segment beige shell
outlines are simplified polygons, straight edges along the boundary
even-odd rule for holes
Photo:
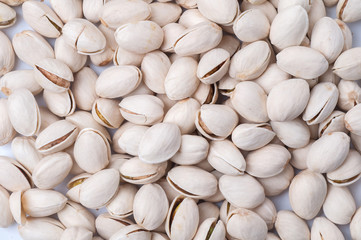
[[[293,148],[300,148],[305,146],[309,143],[311,135],[310,132],[308,125],[303,121],[302,120],[297,118],[297,119],[291,121],[279,122],[275,122],[271,121],[271,125],[278,138],[282,143],[288,147]]]
[[[14,221],[13,215],[11,211],[11,207],[9,201],[10,194],[2,187],[0,187],[0,210],[2,214],[1,213],[0,220],[0,227],[2,228],[6,228],[10,226]]]
[[[294,170],[290,164],[287,164],[282,172],[272,177],[266,178],[258,178],[259,183],[260,182],[264,189],[265,195],[268,197],[276,196],[280,194],[288,188],[294,176]]]
[[[318,132],[318,136],[320,137],[325,134],[333,132],[343,132],[347,133],[348,132],[345,126],[344,120],[345,114],[346,113],[336,110],[325,120],[321,123],[319,125]]]
[[[270,199],[266,198],[265,197],[265,201],[260,205],[256,208],[252,209],[252,211],[253,211],[257,214],[266,222],[268,230],[269,230],[273,229],[276,219],[277,215],[277,211],[275,206],[273,202]]]
[[[124,120],[124,118],[122,117],[118,107],[119,101],[111,99],[101,98],[96,99],[94,102],[92,110],[92,114],[95,120],[102,125],[108,128],[119,128],[119,127]]]
[[[158,24],[161,28],[162,27],[170,23],[172,23],[176,22],[179,18],[182,12],[182,10],[180,6],[174,3],[169,3],[156,2],[149,4],[149,5],[151,9],[151,16],[149,20],[154,22]]]
[[[275,224],[275,227],[280,237],[285,240],[298,239],[310,239],[310,231],[308,227],[306,222],[295,214],[295,213],[291,211],[282,210],[278,212]]]
[[[339,97],[337,106],[342,110],[344,111],[348,111],[356,105],[361,102],[361,89],[359,85],[354,81],[340,80],[339,85],[338,83]]]
[[[340,0],[337,5],[336,11],[337,15],[337,19],[338,18],[346,22],[353,22],[361,19],[360,11],[361,9],[357,1],[353,0]]]
[[[335,239],[343,240],[345,239],[343,235],[343,234],[338,227],[325,217],[317,217],[313,222],[311,230],[311,239],[320,240],[324,239],[337,240]],[[351,234],[352,236],[352,231]]]
[[[1,44],[0,51],[0,76],[1,76],[9,72],[14,68],[15,62],[15,54],[11,43],[7,35],[2,32],[0,34],[0,41],[4,44]]]
[[[14,90],[21,88],[25,88],[29,90],[33,95],[37,95],[38,94],[43,90],[41,86],[37,83],[33,75],[33,70],[16,70],[8,73],[3,76],[0,80],[0,88],[3,93],[8,96],[11,95]]]
[[[65,117],[70,115],[74,113],[76,106],[75,100],[72,91],[69,89],[63,92],[59,93],[53,92],[45,89],[43,93],[43,97],[46,104],[49,110],[56,115],[60,117]]]
[[[143,240],[151,240],[151,236],[152,236],[151,232],[148,231],[135,224],[133,224],[131,225],[125,226],[118,231],[113,235],[111,237],[109,240],[120,240],[126,238],[127,238],[130,240],[134,240],[138,239]]]
[[[253,4],[248,1],[242,1],[241,8],[242,12],[243,11],[251,9],[258,9],[262,11],[265,14],[268,19],[271,24],[277,14],[276,8],[272,5],[271,1],[265,1],[264,3],[258,4]]]
[[[135,186],[130,184],[125,183],[127,184],[120,185],[117,193],[107,205],[106,208],[109,214],[116,218],[125,218],[133,214],[133,207],[135,207],[136,206],[132,203],[134,202],[134,198],[138,190],[139,189]]]
[[[83,13],[85,18],[91,22],[95,23],[99,22],[100,15],[103,7],[108,1],[109,0],[83,0]]]
[[[181,145],[177,153],[170,159],[171,161],[180,165],[191,165],[196,164],[206,159],[208,152],[209,148],[209,144],[206,139],[200,136],[194,135],[182,135]]]
[[[260,85],[264,90],[267,94],[269,94],[272,88],[277,85],[277,84],[282,82],[291,78],[291,75],[280,69],[278,65],[275,63],[271,63],[267,68],[261,76],[254,80],[254,82]]]
[[[333,67],[334,73],[340,77],[345,80],[359,80],[361,77],[361,72],[360,68],[361,62],[359,57],[361,56],[361,48],[359,47],[355,47],[357,48],[352,48],[343,52],[337,59],[335,62]]]
[[[225,235],[226,235],[226,231],[224,223],[220,220],[217,221],[217,218],[209,218],[201,222],[201,223],[198,230],[196,236],[192,239],[197,240],[208,238],[209,240],[224,239]]]
[[[0,29],[5,28],[7,28],[13,26],[16,22],[17,18],[16,17],[16,13],[14,9],[5,4],[0,2],[0,19],[1,17],[0,24]]]
[[[14,138],[11,144],[11,149],[13,154],[22,166],[24,166],[31,174],[38,162],[42,159],[43,155],[37,151],[36,147],[35,146],[35,139],[31,137],[18,137]]]
[[[84,67],[83,69],[78,72],[74,75],[74,82],[71,87],[72,92],[76,103],[76,107],[81,110],[90,111],[92,108],[94,102],[97,97],[95,89],[96,81],[98,77],[98,76],[92,69],[88,67]]]
[[[351,236],[353,239],[357,239],[359,237],[360,233],[360,229],[358,228],[360,221],[360,212],[361,212],[360,208],[358,208],[352,219],[351,223],[350,224],[350,230]]]
[[[238,1],[234,0],[230,1],[224,1],[220,0],[211,2],[204,0],[197,0],[197,6],[199,10],[202,14],[203,15],[211,21],[215,22],[216,23],[224,25],[231,25],[239,13],[240,12],[239,5]]]
[[[97,233],[105,239],[110,239],[112,235],[113,235],[123,227],[126,226],[133,224],[131,221],[125,218],[114,217],[112,216],[108,213],[104,213],[99,215],[96,219],[95,224],[97,232]]]
[[[12,140],[13,140],[16,134],[16,132],[12,125],[11,121],[10,121],[8,113],[8,109],[7,104],[8,100],[4,98],[1,98],[0,101],[0,146],[4,145],[8,143]]]
[[[81,0],[50,0],[51,7],[53,8],[55,12],[61,19],[64,23],[65,23],[75,18],[79,18],[83,17],[83,13],[82,2]]]
[[[215,48],[204,54],[200,60],[199,63],[197,70],[197,76],[203,83],[208,84],[212,84],[221,80],[223,76],[225,76],[228,71],[230,63],[230,56],[229,52],[221,48]]]
[[[60,238],[64,231],[65,227],[58,221],[52,218],[47,217],[41,218],[36,218],[28,217],[24,225],[20,225],[19,224],[18,229],[20,236],[24,239],[30,239],[34,238],[39,240],[60,239]]]

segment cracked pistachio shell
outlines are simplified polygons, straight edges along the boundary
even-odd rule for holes
[[[264,3],[260,4],[252,4],[248,1],[242,1],[241,6],[241,8],[242,12],[252,9],[256,9],[260,10],[265,14],[269,21],[271,24],[277,14],[276,8],[274,7],[270,1],[265,1]]]
[[[217,100],[219,95],[217,84],[208,84],[200,83],[197,89],[193,95],[192,98],[196,99],[201,105],[206,104],[212,104],[216,103]]]
[[[272,177],[266,178],[258,178],[259,183],[260,182],[264,189],[265,195],[268,197],[276,196],[280,194],[288,188],[294,176],[294,170],[290,164],[287,164],[281,173],[278,174]]]
[[[99,66],[105,66],[109,64],[109,63],[113,61],[114,54],[115,50],[111,49],[111,47],[107,44],[103,52],[95,54],[90,56],[90,60],[94,65]]]
[[[61,236],[60,240],[79,240],[77,239],[86,240],[92,240],[93,236],[93,233],[87,229],[82,227],[69,227],[71,228],[66,228]]]
[[[182,135],[181,145],[178,151],[170,160],[175,163],[181,165],[190,165],[197,164],[206,159],[208,154],[209,146],[209,145],[208,141],[204,138],[200,136],[194,135]]]
[[[267,235],[267,226],[265,222],[259,215],[252,211],[244,208],[239,208],[229,213],[226,224],[227,232],[231,237],[238,239],[245,239],[252,240],[265,239]]]
[[[356,150],[350,149],[350,150],[345,160],[341,166],[335,170],[331,172],[327,173],[327,181],[332,184],[336,186],[347,186],[352,184],[357,181],[361,176],[361,166],[360,164],[361,160],[361,156]]]
[[[289,188],[289,197],[291,206],[294,212],[303,219],[308,220],[314,218],[319,212],[321,208],[326,197],[327,191],[327,185],[325,180],[323,176],[319,173],[313,172],[310,170],[304,170],[295,176],[292,181]]]
[[[197,76],[197,72],[198,62],[191,57],[181,57],[176,60],[171,65],[164,81],[164,86],[165,92],[169,99],[174,100],[181,100],[192,96],[196,90],[200,82]]]
[[[131,224],[122,228],[113,235],[111,237],[109,240],[121,240],[125,239],[134,240],[151,240],[152,234],[152,233],[135,224]]]
[[[233,30],[236,36],[243,42],[254,42],[268,37],[270,30],[270,23],[266,15],[261,10],[257,9],[250,9],[241,13],[235,20],[233,26]]]
[[[2,146],[8,143],[13,140],[16,134],[16,132],[14,128],[13,127],[8,114],[8,108],[7,104],[8,100],[4,98],[1,98],[0,101],[0,146]]]
[[[96,81],[98,79],[98,75],[92,69],[88,67],[84,67],[83,69],[78,72],[74,75],[74,83],[73,83],[71,88],[76,104],[77,108],[81,110],[90,111],[92,108],[92,106],[97,97],[95,89]]]
[[[237,112],[243,117],[249,121],[259,123],[267,122],[269,120],[268,116],[266,102],[267,104],[267,96],[263,89],[257,84],[249,81],[244,81],[246,82],[241,82],[236,85],[236,87],[231,96],[231,101],[232,105]]]
[[[311,135],[310,132],[308,125],[303,121],[302,120],[297,118],[297,119],[291,121],[279,122],[275,122],[271,121],[271,125],[273,130],[276,134],[276,135],[281,142],[288,147],[293,148],[300,148],[305,146],[309,143]]]
[[[112,168],[118,170],[119,170],[122,165],[127,161],[132,158],[130,155],[122,154],[112,154],[111,157],[109,165],[108,164],[107,168]],[[122,180],[121,181],[122,183]]]
[[[107,205],[106,208],[109,214],[117,218],[125,218],[133,214],[133,209],[134,203],[133,205],[134,198],[138,190],[136,186],[126,183],[127,184],[120,185],[117,193]]]
[[[101,125],[97,122],[95,120],[92,116],[91,113],[84,111],[76,111],[71,115],[66,117],[66,120],[72,123],[78,127],[80,132],[82,130],[85,128],[90,128],[95,129],[102,133],[110,142],[111,140],[111,138],[108,131]]]
[[[313,143],[311,147],[307,156],[307,165],[309,169],[316,172],[323,173],[327,173],[333,171],[342,165],[342,164],[346,158],[350,148],[350,137],[343,132],[331,132],[321,137]]]
[[[306,11],[302,6],[296,5],[297,6],[292,6],[284,10],[279,12],[274,19],[271,25],[270,32],[270,40],[272,44],[276,47],[281,50],[292,46],[296,46],[300,45],[305,37],[309,27],[309,23],[308,16]]]
[[[10,226],[14,221],[9,202],[9,198],[10,196],[7,190],[6,190],[2,187],[0,187],[0,209],[1,213],[0,218],[0,227],[2,228],[6,228]]]
[[[360,236],[361,232],[359,227],[361,222],[361,208],[358,208],[352,219],[351,223],[350,224],[350,230],[351,236],[353,240],[358,240]]]
[[[55,12],[60,18],[64,23],[66,23],[71,20],[77,18],[81,18],[83,17],[82,4],[83,1],[79,0],[50,0],[51,7],[52,7]]]
[[[267,94],[269,94],[272,88],[278,84],[282,82],[291,78],[291,75],[287,73],[280,69],[278,65],[275,63],[271,63],[267,68],[261,76],[254,80],[254,82],[260,85],[264,90]]]
[[[43,155],[39,152],[38,151],[35,146],[35,139],[31,137],[17,137],[15,138],[14,138],[11,144],[11,148],[12,152],[15,157],[19,162],[22,165],[31,173],[32,173],[34,169],[38,162],[42,159]]]
[[[26,1],[22,6],[22,10],[24,19],[34,30],[43,36],[49,38],[55,38],[59,37],[62,33],[63,24],[61,20],[53,10],[49,6],[44,3],[36,1]]]
[[[134,198],[134,202],[133,215],[135,220],[138,225],[148,230],[153,230],[159,227],[163,223],[167,216],[169,205],[167,197],[164,191],[160,185],[156,184],[148,184],[144,185],[139,189]]]
[[[247,174],[239,176],[233,176],[223,175],[219,180],[219,188],[222,193],[227,201],[238,208],[240,207],[249,208],[254,208],[260,205],[264,201],[265,197],[264,189],[260,183],[254,178]]]
[[[203,22],[209,22],[209,20],[201,14],[197,7],[194,9],[188,9],[182,13],[182,14],[178,22],[183,26],[186,28],[196,25]]]
[[[197,76],[199,80],[206,84],[212,84],[221,80],[224,75],[227,74],[229,68],[230,62],[230,56],[229,52],[221,48],[215,48],[204,54],[200,60],[197,69]]]
[[[173,168],[168,172],[167,179],[168,183],[177,191],[182,195],[192,198],[197,199],[206,198],[214,195],[217,191],[217,178],[210,173],[198,167],[192,166],[178,166]]]
[[[361,89],[357,82],[353,81],[349,81],[341,79],[341,80],[338,85],[339,95],[337,106],[342,110],[344,111],[348,111],[355,106],[360,103],[361,103]]]
[[[98,234],[105,239],[110,239],[112,235],[113,235],[122,228],[129,225],[133,224],[131,221],[126,218],[121,218],[112,216],[108,213],[105,213],[101,214],[96,218],[95,223],[96,229]]]
[[[91,22],[95,23],[99,22],[100,15],[103,7],[109,0],[83,0],[83,13],[85,18]]]
[[[110,28],[115,29],[125,24],[141,21],[148,20],[151,16],[151,6],[144,1],[140,0],[131,1],[133,0],[121,0],[119,1],[109,1],[105,3],[100,12],[99,18],[102,24]]]
[[[37,218],[29,217],[23,225],[19,225],[18,228],[21,237],[25,240],[60,240],[62,234],[63,234],[65,227],[58,221],[52,218],[46,217],[41,218]]]
[[[69,199],[70,200],[79,203],[79,195],[81,184],[92,175],[88,173],[82,173],[74,177],[68,182],[67,187],[69,189],[66,195]]]
[[[267,225],[268,230],[269,230],[273,229],[277,214],[277,210],[274,204],[270,199],[266,198],[265,197],[265,201],[260,205],[256,208],[252,209],[252,211],[253,211],[257,214],[264,220]]]
[[[238,1],[234,0],[228,1],[223,1],[221,0],[210,2],[206,0],[197,0],[197,5],[199,10],[203,16],[204,16],[211,21],[212,21],[218,24],[225,25],[230,25],[233,23],[237,16],[240,12],[239,5]]]
[[[192,9],[197,7],[197,0],[176,0],[176,3],[182,7],[186,9]]]
[[[39,133],[41,132],[50,125],[55,122],[61,120],[59,117],[54,114],[50,112],[48,108],[44,106],[40,106],[39,108],[41,119],[41,125],[39,131],[35,134],[37,135],[41,134]]]
[[[342,233],[338,227],[325,217],[317,217],[313,222],[311,230],[311,239],[316,240],[328,239],[331,240],[343,240],[345,239]]]
[[[216,48],[220,48],[226,50],[232,57],[240,48],[240,42],[237,37],[230,35],[226,35],[224,36],[223,36],[222,40]]]
[[[353,48],[345,51],[339,56],[335,62],[333,67],[334,73],[340,77],[345,80],[359,80],[361,77],[361,72],[360,68],[361,64],[360,58],[361,56],[361,47],[356,47],[358,48]]]
[[[142,73],[139,68],[133,66],[127,65],[129,66],[115,66],[108,68],[100,74],[96,82],[95,89],[98,96],[105,98],[115,98],[122,97],[130,93],[136,89],[139,85],[142,80]]]
[[[326,119],[331,114],[335,107],[337,103],[339,92],[335,84],[328,82],[323,82],[325,83],[320,83],[316,85],[316,86],[312,88],[309,101],[305,110],[302,117],[305,122],[309,125],[314,125],[320,123]]]
[[[353,22],[357,21],[361,19],[361,7],[358,1],[356,0],[339,0],[336,9],[337,18],[345,22]]]
[[[134,184],[143,184],[152,183],[158,181],[165,174],[167,167],[167,162],[165,162],[158,164],[149,164],[145,163],[138,158],[139,157],[135,157],[123,163],[119,170],[121,175],[121,178],[125,181]]]
[[[100,208],[106,205],[113,197],[116,193],[118,189],[119,183],[119,171],[112,169],[106,169],[99,171],[85,180],[80,186],[79,196],[79,200],[81,204],[85,207],[89,208],[94,209]]]
[[[281,173],[287,165],[291,158],[291,155],[288,150],[284,147],[280,145],[276,144],[269,144],[261,148],[251,152],[246,156],[246,172],[251,175],[255,177],[262,178],[266,178],[275,176]],[[263,166],[269,166],[266,168]]]
[[[277,7],[279,12],[283,11],[288,8],[293,6],[297,6],[297,5],[302,7],[303,8],[308,12],[309,12],[312,6],[313,1],[311,0],[279,0],[278,7]]]
[[[85,208],[79,204],[71,201],[68,201],[63,209],[57,213],[57,215],[60,221],[64,226],[68,228],[71,227],[81,227],[86,228],[91,231],[95,233],[95,218],[93,214]]]
[[[235,79],[230,77],[229,75],[225,75],[218,83],[218,89],[221,94],[225,96],[230,97],[233,92],[234,91],[236,86],[239,82],[239,81]]]
[[[307,155],[314,141],[312,138],[309,143],[305,147],[294,149],[289,149],[289,150],[292,155],[292,157],[290,163],[294,168],[301,170],[305,170],[307,167]]]
[[[162,27],[170,23],[174,23],[174,22],[178,21],[179,18],[182,12],[182,10],[180,6],[174,3],[169,3],[156,2],[149,4],[149,5],[151,9],[151,16],[149,20],[154,22],[158,24],[161,28]]]
[[[299,46],[291,46],[293,47],[288,47],[281,51],[277,56],[277,63],[280,68],[284,71],[298,78],[309,79],[317,78],[326,72],[328,68],[328,62],[322,54],[316,50],[311,48]]]
[[[342,32],[344,40],[344,44],[343,51],[345,51],[352,48],[353,38],[351,30],[346,23],[338,19],[335,19],[336,22],[339,26]]]
[[[113,57],[113,61],[114,65],[118,66],[127,65],[133,65],[137,67],[141,67],[140,66],[144,57],[144,54],[137,54],[126,50],[118,46],[114,52]]]
[[[303,112],[307,105],[308,101],[310,97],[310,91],[308,83],[302,79],[292,79],[283,81],[273,87],[269,93],[267,99],[267,111],[269,118],[273,121],[281,122],[294,120],[296,118]]]
[[[37,95],[38,94],[43,90],[42,88],[36,81],[33,74],[33,70],[15,70],[17,71],[12,71],[6,74],[1,78],[0,79],[0,86],[1,90],[4,94],[8,96],[12,94],[13,91],[17,89],[24,88],[28,89],[33,95]]]
[[[217,218],[209,218],[200,223],[196,236],[192,239],[196,240],[200,240],[207,239],[212,240],[221,239],[225,239],[226,233],[226,231],[224,223],[220,220],[217,221]]]
[[[192,98],[188,98],[183,100],[179,101],[168,110],[163,120],[163,122],[173,123],[177,125],[179,128],[182,134],[189,134],[193,133],[196,128],[195,124],[196,114],[196,113],[200,108],[201,107],[198,101]]]
[[[360,136],[361,134],[361,125],[359,119],[360,119],[361,105],[356,105],[347,112],[344,120],[346,128],[352,133]]]
[[[238,117],[234,110],[229,107],[225,105],[213,104],[203,104],[196,114],[195,124],[198,131],[204,136],[209,139],[214,140],[222,140],[228,137],[232,133],[233,129],[237,126],[238,122]]]
[[[16,16],[16,11],[12,8],[7,5],[0,2],[0,29],[5,28],[12,27],[10,26],[14,25],[17,19]]]
[[[219,141],[210,141],[209,152],[207,158],[208,162],[212,165],[213,168],[222,173],[228,175],[243,175],[246,168],[246,162],[241,152],[231,141],[227,140],[223,140]]]
[[[120,47],[128,51],[138,54],[145,54],[152,51],[158,49],[162,45],[163,39],[164,34],[160,26],[154,22],[150,21],[139,21],[137,22],[124,24],[117,29],[115,33],[115,38],[119,46]]]
[[[220,211],[218,206],[216,204],[209,202],[203,202],[198,204],[199,212],[199,223],[204,223],[202,222],[209,218],[213,218],[218,219],[220,215]]]
[[[85,171],[91,173],[95,173],[104,168],[108,165],[111,153],[110,145],[108,141],[104,135],[99,131],[95,129],[90,128],[86,128],[81,130],[75,142],[74,147],[74,159],[80,167]]]
[[[25,136],[31,136],[37,133],[40,127],[41,119],[38,105],[34,97],[30,91],[26,89],[22,88],[14,91],[8,98],[7,105],[9,118],[15,130],[19,133]]]
[[[255,150],[265,146],[270,142],[271,142],[275,135],[277,135],[273,131],[270,124],[266,123],[256,124],[246,123],[238,125],[233,131],[232,134],[232,141],[236,146],[242,150],[249,151]]]
[[[37,139],[36,138],[35,146],[38,151],[43,154],[48,154],[58,152],[63,150],[69,147],[74,143],[79,132],[78,127],[66,120],[59,120],[50,125],[40,133]]]
[[[194,54],[198,54],[206,52],[214,48],[221,42],[222,36],[222,30],[216,23],[208,22],[203,22],[190,27],[183,32],[183,33],[178,36],[178,38],[174,44],[174,49],[175,53],[181,56],[189,56]]]
[[[61,37],[57,38],[55,42],[54,50],[55,54],[55,58],[63,62],[70,68],[73,73],[77,72],[82,69],[85,65],[87,60],[87,56],[79,54],[76,49],[75,49],[67,43],[62,35]]]
[[[145,133],[149,128],[150,127],[137,125],[128,122],[124,124],[118,129],[122,132],[119,132],[119,136],[114,135],[113,140],[113,149],[118,152],[122,152],[127,153],[134,156],[138,156],[139,149],[139,145],[143,136]],[[121,130],[122,126],[124,129]]]
[[[68,175],[73,165],[73,161],[70,155],[63,152],[59,152],[54,154],[46,156],[47,157],[42,158],[40,162],[36,166],[33,171],[32,178],[35,185],[40,189],[53,189],[63,181]]]
[[[257,41],[248,45],[237,52],[232,58],[229,70],[230,77],[243,81],[250,80],[257,78],[262,75],[262,74],[266,69],[269,63],[271,55],[271,50],[267,42],[263,41]]]
[[[345,113],[337,110],[333,112],[332,113],[328,118],[319,124],[318,131],[318,136],[320,137],[323,135],[334,132],[343,132],[347,133],[348,131],[345,126],[344,121]]]
[[[308,13],[309,23],[309,27],[307,35],[310,36],[312,35],[312,31],[313,27],[318,20],[324,17],[326,17],[326,8],[324,4],[323,0],[312,0],[312,6],[309,12]]]
[[[121,114],[118,107],[119,101],[110,99],[102,98],[98,98],[94,103],[92,109],[92,114],[95,120],[102,125],[108,128],[119,128],[124,119]]]
[[[11,71],[14,67],[15,63],[15,55],[12,44],[6,34],[1,31],[0,32],[0,40],[2,43],[0,47],[0,76],[2,76],[7,73]]]
[[[312,31],[311,42],[311,47],[317,50],[324,55],[329,62],[333,63],[341,53],[343,49],[344,45],[344,38],[341,30],[338,24],[332,18],[324,17],[319,20],[315,24]]]
[[[281,239],[286,240],[293,240],[310,239],[310,231],[308,227],[306,222],[294,213],[295,212],[284,210],[282,210],[278,212],[275,224],[275,227]]]
[[[173,201],[170,206],[166,220],[165,230],[169,238],[176,240],[181,240],[192,239],[195,235],[197,231],[199,222],[199,211],[197,205],[193,199],[182,196],[177,196]]]
[[[163,42],[160,48],[161,51],[165,52],[169,52],[174,53],[174,44],[177,40],[179,35],[183,33],[186,29],[187,28],[179,23],[170,23],[162,27],[162,29],[164,33],[164,37]]]
[[[120,107],[120,111],[122,115],[126,120],[135,124],[142,125],[152,125],[159,122],[163,119],[164,111],[163,112],[164,105],[162,101],[158,98],[154,96],[148,95],[136,95],[123,98],[119,105]]]
[[[97,54],[103,52],[106,46],[106,39],[103,34],[95,25],[88,21],[84,19],[77,18],[71,20],[63,26],[63,35],[65,42],[77,50],[79,54],[88,55],[92,55]]]
[[[11,212],[12,216],[13,216],[15,221],[20,225],[24,225],[27,219],[26,220],[26,215],[24,210],[22,206],[22,197],[23,191],[19,191],[11,193],[9,200],[9,205]]]
[[[118,47],[118,45],[115,39],[114,33],[116,32],[112,29],[102,24],[101,23],[98,27],[99,29],[104,35],[106,39],[107,43],[107,47],[111,49],[114,52]]]
[[[40,85],[45,89],[53,92],[60,93],[65,91],[69,89],[71,82],[74,82],[73,74],[69,67],[64,63],[62,61],[50,58],[45,58],[35,63],[34,74],[35,78],[39,85]]]
[[[75,100],[72,91],[69,89],[63,92],[59,93],[50,91],[45,89],[43,93],[43,97],[46,104],[49,110],[54,114],[60,117],[65,117],[70,115],[74,113],[76,106]]]
[[[139,144],[139,148],[138,153],[140,160],[146,163],[152,164],[157,163],[161,163],[166,161],[173,157],[179,149],[181,144],[181,133],[177,125],[172,123],[157,123],[148,129],[144,134]]]
[[[23,193],[21,198],[22,206],[24,210],[29,216],[34,217],[44,217],[52,215],[58,212],[63,209],[68,199],[62,194],[56,191],[52,190],[30,189]]]
[[[55,58],[55,54],[52,47],[41,35],[36,32],[29,30],[25,30],[21,32],[16,34],[15,34],[12,40],[13,47],[16,54],[21,60],[30,66],[34,66],[38,62],[45,58]]]
[[[143,75],[143,80],[147,87],[156,93],[161,94],[166,93],[164,85],[165,80],[170,67],[171,67],[171,63],[167,55],[162,52],[157,50],[146,54],[143,59],[141,63],[141,68]]]
[[[328,187],[326,198],[323,204],[323,211],[326,217],[331,221],[336,224],[342,225],[349,224],[351,221],[352,217],[356,211],[356,205],[355,200],[350,191],[347,187],[342,187],[336,186],[329,184]]]

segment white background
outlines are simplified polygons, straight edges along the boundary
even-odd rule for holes
[[[10,28],[2,29],[11,40],[15,34],[20,32],[24,30],[31,29],[23,19],[22,16],[21,7],[16,7],[17,17],[17,21],[15,25]],[[16,223],[9,228],[5,229],[0,228],[0,240],[22,240],[18,233]],[[277,210],[291,210],[288,198],[288,191],[286,191],[281,195],[270,199],[276,204]],[[361,21],[347,25],[351,28],[353,34],[353,47],[361,47]],[[358,207],[361,206],[361,181],[359,181],[351,186],[350,185],[350,190],[352,191]],[[4,146],[0,146],[0,155],[3,155],[13,157],[11,150],[10,143]],[[346,240],[351,239],[348,224],[343,226],[339,226],[341,230],[344,234]],[[17,60],[15,69],[30,69],[32,68],[19,60]],[[330,8],[332,9],[327,9],[327,15],[331,17],[336,17],[335,8]],[[55,189],[65,194],[67,188],[63,185],[60,186]],[[95,67],[90,64],[93,69],[99,74],[104,68]],[[91,211],[97,215],[104,210],[98,211]],[[44,105],[42,99],[39,99],[40,105]],[[51,45],[53,46],[55,40],[50,40]],[[312,223],[310,220],[308,223],[311,228]],[[0,93],[0,97],[5,97],[5,96]]]

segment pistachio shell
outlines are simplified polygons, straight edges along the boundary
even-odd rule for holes
[[[288,147],[293,148],[300,148],[305,146],[309,143],[310,139],[310,132],[309,128],[305,122],[300,119],[296,119],[291,121],[279,122],[275,122],[271,121],[271,124],[272,128],[276,134],[280,141]]]
[[[73,83],[71,88],[76,104],[77,108],[81,110],[90,111],[94,102],[97,97],[95,89],[96,81],[98,77],[98,76],[92,69],[88,67],[84,67],[83,69],[78,72],[74,75],[74,83]]]
[[[35,239],[40,240],[59,240],[65,228],[60,222],[54,219],[46,217],[42,218],[35,218],[29,217],[26,221],[24,225],[19,225],[18,228],[21,237],[26,240],[31,240]]]
[[[123,218],[127,217],[133,214],[133,206],[134,199],[138,190],[134,185],[129,184],[125,183],[127,184],[120,185],[117,193],[113,198],[107,205],[106,208],[109,213],[110,214],[114,217]]]
[[[65,39],[62,35],[61,37],[57,38],[55,42],[54,48],[55,54],[55,58],[62,61],[63,62],[73,71],[71,72],[77,72],[82,69],[85,65],[87,60],[87,56],[79,54],[75,48],[66,43]],[[60,3],[62,1],[56,0]],[[71,0],[69,0],[73,2],[75,1]],[[76,2],[80,2],[79,0]]]
[[[80,18],[83,16],[82,7],[82,1],[80,0],[64,0],[66,1],[60,0],[50,0],[51,7],[53,8],[56,13],[61,19],[65,23],[75,18]]]
[[[6,228],[10,226],[14,221],[14,219],[11,211],[11,207],[9,203],[9,193],[2,187],[0,187],[0,209],[1,213],[0,218],[0,227],[2,228]]]
[[[122,228],[113,235],[111,237],[109,240],[120,240],[124,239],[135,240],[151,240],[151,238],[152,234],[146,230],[135,224],[131,224],[133,225],[129,225]]]
[[[0,122],[0,146],[4,145],[8,143],[12,140],[13,140],[16,134],[16,132],[12,125],[11,121],[10,121],[8,113],[8,109],[7,104],[8,100],[4,98],[1,98],[0,101],[0,117],[1,115]]]
[[[16,17],[16,13],[14,9],[5,4],[1,3],[0,4],[0,19],[1,17],[0,24],[0,29],[10,27],[15,24],[17,18]]]
[[[314,221],[312,225],[311,232],[311,239],[320,240],[324,239],[337,240],[335,239],[343,240],[345,239],[342,233],[338,227],[326,218],[324,217],[319,217],[314,220]]]
[[[119,218],[111,216],[109,213],[103,213],[96,218],[96,223],[95,221],[97,233],[105,239],[110,239],[112,235],[113,235],[118,231],[125,226],[127,226],[133,224],[130,220],[126,219]]]
[[[288,240],[295,239],[299,240],[304,239],[310,239],[310,231],[305,221],[299,217],[293,212],[291,211],[282,210],[278,212],[277,217],[275,224],[275,227],[277,231],[281,238],[281,239]]]
[[[206,159],[208,152],[209,148],[209,144],[206,139],[200,136],[192,135],[182,135],[181,145],[178,151],[170,160],[175,163],[181,165],[191,165],[196,164]]]
[[[113,138],[113,148],[118,148],[117,151],[120,152],[124,152],[130,154],[134,156],[138,156],[139,148],[140,143],[142,138],[145,133],[149,128],[150,127],[137,125],[130,123],[130,126],[125,129],[117,139]],[[121,126],[125,128],[125,124],[129,124],[129,122],[126,123]]]
[[[2,32],[0,32],[0,41],[4,44],[1,44],[0,51],[0,76],[1,76],[9,72],[14,68],[15,62],[15,54],[11,43],[8,37]]]
[[[212,84],[219,81],[228,71],[229,66],[230,62],[230,56],[229,52],[221,48],[216,48],[212,50],[211,50],[203,55],[199,63],[197,70],[197,77],[204,83],[208,84]]]
[[[115,100],[103,98],[99,98],[93,103],[92,114],[93,116],[96,121],[106,127],[111,128],[117,128],[120,126],[124,119],[121,115],[120,111],[118,111],[118,106],[119,102]]]
[[[361,89],[357,82],[353,81],[341,80],[338,85],[339,95],[338,103],[337,105],[341,110],[348,111],[356,105],[361,102]]]
[[[170,23],[176,22],[179,18],[182,12],[182,10],[180,6],[174,3],[169,3],[156,2],[149,4],[149,5],[151,9],[151,16],[149,20],[152,21],[156,23],[161,27],[162,27]]]
[[[199,240],[208,238],[210,240],[220,239],[224,239],[224,238],[226,234],[226,230],[224,225],[222,221],[220,220],[217,221],[217,218],[208,218],[200,224],[199,228],[195,237],[194,236],[194,240]]]
[[[76,106],[75,100],[72,92],[69,88],[67,91],[59,93],[53,92],[48,90],[44,90],[43,95],[45,103],[46,103],[49,110],[56,115],[60,117],[65,117],[74,113]]]
[[[361,8],[357,1],[353,0],[342,0],[338,2],[336,10],[337,15],[337,19],[338,18],[346,22],[353,22],[361,19],[361,17],[360,12]]]
[[[335,62],[333,67],[334,73],[340,77],[345,80],[359,80],[361,77],[361,73],[360,69],[361,61],[359,61],[361,54],[361,48],[356,47],[345,51],[339,56]]]
[[[14,90],[21,88],[25,88],[29,90],[33,95],[37,95],[38,94],[42,91],[42,87],[37,83],[33,75],[33,70],[15,70],[17,71],[12,71],[4,75],[0,80],[0,86],[1,90],[4,94],[8,96],[11,95]]]

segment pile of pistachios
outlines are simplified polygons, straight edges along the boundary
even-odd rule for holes
[[[0,28],[12,27],[21,16],[32,29],[16,33],[12,40],[0,30],[0,88],[3,96],[0,100],[0,145],[10,146],[14,157],[0,156],[0,227],[5,228],[17,223],[20,236],[25,240],[307,240],[361,240],[361,210],[348,187],[361,178],[361,89],[358,82],[361,78],[361,47],[353,48],[352,32],[346,23],[361,20],[361,0],[355,0],[143,0],[0,0]],[[288,193],[291,210],[276,209],[273,197]],[[326,16],[326,7],[336,6],[337,20]],[[14,69],[16,60],[29,65],[29,70]],[[342,233],[339,225],[347,225],[349,235]],[[58,188],[66,184],[65,194]],[[94,212],[103,209],[100,215]]]

